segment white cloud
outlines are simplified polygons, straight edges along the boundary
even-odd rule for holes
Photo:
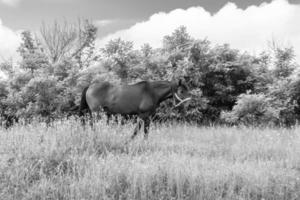
[[[98,27],[104,27],[109,25],[115,22],[116,22],[116,20],[106,19],[104,20],[98,20],[93,23]]]
[[[2,1],[2,3],[7,5],[10,6],[17,6],[20,1],[21,0],[0,0],[1,3]]]
[[[18,34],[7,27],[3,25],[1,19],[0,20],[0,62],[4,59],[15,58],[17,57],[17,53],[16,51],[21,41],[19,34]]]
[[[186,26],[189,33],[196,39],[206,38],[215,43],[229,43],[232,47],[248,51],[251,53],[258,53],[267,46],[267,41],[271,40],[274,38],[294,46],[296,51],[298,60],[300,60],[300,5],[291,4],[286,0],[274,0],[273,2],[261,4],[260,6],[250,6],[244,10],[239,8],[233,3],[229,3],[226,5],[214,15],[211,14],[201,7],[192,7],[186,10],[178,9],[172,11],[168,13],[158,13],[153,15],[146,21],[136,24],[128,29],[119,31],[98,40],[99,45],[103,45],[111,39],[120,37],[126,40],[134,41],[135,45],[138,47],[144,43],[150,43],[153,47],[157,47],[161,46],[163,36],[171,34],[177,28],[181,25]]]

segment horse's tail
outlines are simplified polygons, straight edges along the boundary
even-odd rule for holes
[[[88,87],[84,88],[84,89],[82,93],[81,100],[79,108],[79,115],[80,117],[85,115],[86,111],[90,112],[90,109],[87,103],[86,98],[86,94],[89,87]]]

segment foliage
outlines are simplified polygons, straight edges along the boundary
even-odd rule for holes
[[[222,118],[227,122],[236,124],[241,123],[245,125],[267,125],[272,123],[275,124],[279,119],[279,110],[271,106],[271,101],[273,100],[267,97],[263,94],[241,94],[238,98],[236,104],[230,112],[223,112],[221,118]]]
[[[94,81],[106,81],[129,84],[144,80],[172,80],[180,79],[184,80],[189,88],[192,101],[174,110],[172,100],[164,102],[158,109],[155,117],[158,121],[175,120],[201,124],[224,122],[236,123],[240,122],[245,124],[252,123],[256,124],[260,122],[290,126],[296,123],[300,118],[300,83],[299,67],[295,62],[295,55],[292,47],[282,47],[273,42],[270,51],[266,51],[255,57],[232,48],[227,44],[213,46],[207,39],[195,39],[190,36],[186,28],[182,26],[163,38],[162,48],[153,48],[147,43],[137,50],[132,41],[125,41],[120,38],[111,40],[102,49],[95,49],[97,29],[89,20],[78,20],[78,23],[56,22],[50,25],[45,23],[41,26],[40,33],[34,35],[28,31],[22,32],[22,42],[18,50],[21,58],[20,63],[7,62],[1,63],[0,67],[8,79],[2,81],[0,85],[1,113],[8,113],[12,116],[40,116],[51,117],[65,115],[71,115],[73,109],[79,103],[82,90]],[[265,101],[260,103],[260,99]]]
[[[129,78],[130,69],[129,66],[131,66],[133,61],[134,61],[135,57],[133,50],[133,44],[132,42],[124,41],[119,38],[114,40],[109,41],[107,45],[102,50],[102,52],[105,58],[109,60],[112,63],[109,65],[110,69],[109,70],[115,71],[115,73],[119,76],[122,81],[122,82],[127,83]]]
[[[177,49],[182,49],[189,45],[192,41],[192,39],[190,35],[189,35],[185,26],[181,26],[173,32],[172,35],[168,35],[163,38],[163,47],[165,50],[170,52],[173,51]]]
[[[43,49],[48,58],[51,63],[56,63],[62,60],[69,59],[75,59],[80,68],[85,68],[92,64],[93,62],[97,60],[97,55],[95,55],[95,41],[97,32],[97,28],[88,20],[84,20],[84,22],[80,19],[78,19],[78,23],[70,23],[66,21],[62,23],[55,21],[52,25],[48,25],[43,23],[40,29],[40,37],[39,42],[43,45]]]

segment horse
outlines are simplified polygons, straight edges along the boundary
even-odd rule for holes
[[[142,120],[138,120],[137,124],[131,137],[133,139],[141,128],[143,121],[144,125],[144,136],[147,140],[151,118],[155,113],[156,110],[160,103],[168,99],[173,98],[174,106],[177,107],[192,99],[188,95],[188,88],[182,80],[178,81],[142,81],[132,85],[115,85],[108,82],[96,82],[87,87],[83,90],[79,110],[79,115],[83,117],[87,110],[92,119],[92,112],[98,112],[101,108],[106,114],[109,123],[110,116],[118,114],[124,116],[130,116],[134,115],[139,117]]]

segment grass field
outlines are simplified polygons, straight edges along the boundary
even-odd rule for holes
[[[292,129],[261,129],[214,127],[198,127],[186,125],[166,125],[152,126],[149,138],[146,142],[141,136],[131,142],[127,142],[133,129],[132,123],[124,126],[115,124],[108,126],[102,121],[96,124],[94,131],[89,128],[84,130],[77,121],[73,120],[57,122],[53,127],[48,128],[43,124],[36,123],[26,126],[16,126],[9,130],[0,129],[0,200],[21,199],[126,199],[130,200],[139,199],[167,200],[180,199],[279,199],[300,199],[300,127]]]

